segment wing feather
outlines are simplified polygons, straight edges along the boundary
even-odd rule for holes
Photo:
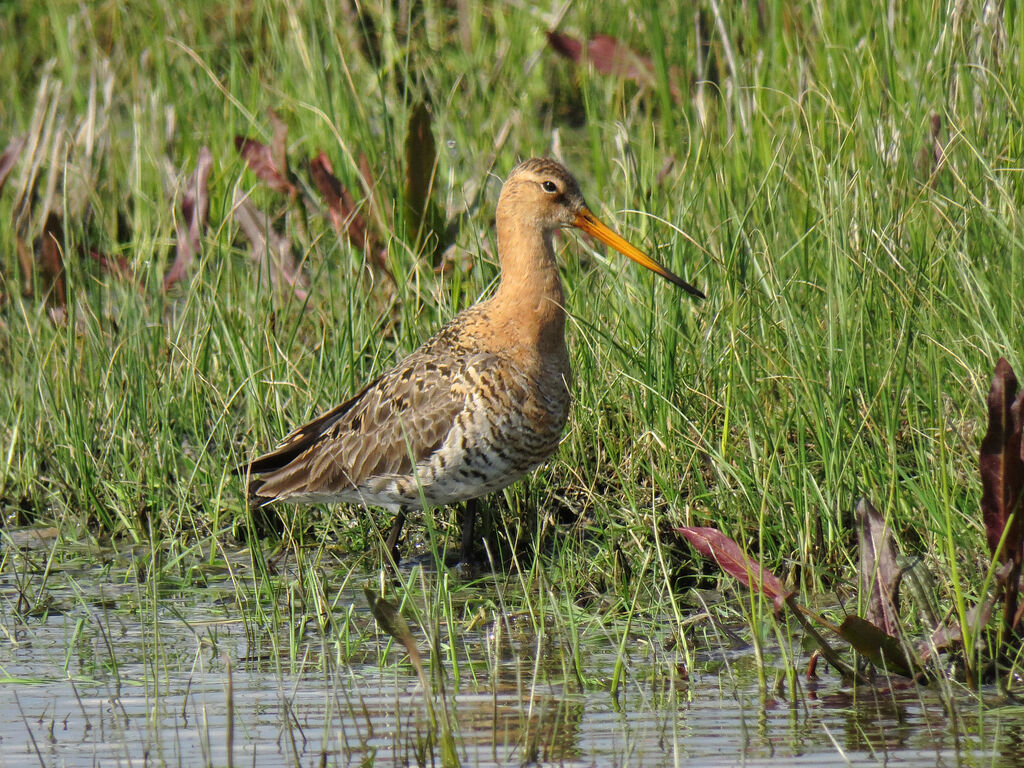
[[[494,362],[490,355],[480,354],[440,360],[427,347],[407,358],[348,401],[292,432],[277,449],[251,462],[247,468],[251,474],[263,476],[251,482],[250,493],[256,503],[263,504],[295,497],[351,494],[372,478],[412,474],[414,464],[425,460],[442,445],[460,413],[467,408],[465,374],[468,367],[487,370]]]

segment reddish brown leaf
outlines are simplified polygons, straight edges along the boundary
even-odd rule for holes
[[[64,235],[61,221],[58,215],[51,211],[46,218],[41,236],[37,242],[37,260],[43,281],[45,299],[50,308],[64,309],[67,299],[64,278],[64,264],[63,251]]]
[[[936,170],[941,164],[945,148],[942,138],[942,117],[938,114],[933,114],[930,119],[931,146],[932,154],[933,166]]]
[[[21,276],[21,290],[22,296],[28,298],[33,295],[34,257],[31,249],[19,233],[16,237],[16,250]]]
[[[710,527],[680,527],[675,530],[682,535],[702,554],[713,559],[724,572],[751,588],[772,599],[776,611],[781,610],[787,598],[794,593],[786,589],[780,579],[759,564],[748,557],[737,543],[717,529]]]
[[[365,153],[360,153],[359,160],[359,170],[366,186],[367,195],[372,195],[376,185],[376,181],[368,159]]]
[[[0,191],[2,191],[9,175],[19,159],[26,140],[26,136],[20,136],[11,140],[0,156]]]
[[[196,255],[200,251],[201,237],[207,221],[209,205],[208,179],[212,164],[212,156],[208,148],[204,146],[200,150],[195,169],[186,183],[181,205],[181,218],[176,220],[177,250],[175,259],[164,280],[164,292],[185,277]]]
[[[241,136],[235,136],[235,145],[237,150],[252,171],[273,190],[293,196],[297,193],[297,188],[287,179],[287,167],[280,165],[275,161],[274,152],[270,147],[256,140]]]
[[[268,115],[272,129],[272,138],[270,148],[270,155],[273,163],[283,176],[287,177],[288,172],[287,149],[287,135],[288,131],[287,126],[280,118],[273,109],[268,109]]]
[[[120,279],[131,282],[135,282],[134,273],[127,258],[123,256],[112,256],[90,249],[88,252],[88,257],[98,264],[102,270]]]
[[[919,151],[915,164],[916,169],[924,176],[928,177],[929,183],[934,188],[937,184],[943,167],[946,144],[942,135],[942,117],[938,114],[932,114],[929,121],[929,139]]]
[[[908,677],[915,677],[920,670],[919,664],[908,656],[904,648],[898,639],[889,635],[871,623],[859,617],[848,615],[839,628],[839,634],[862,655],[869,659],[876,667]]]
[[[251,258],[257,263],[261,274],[268,274],[275,285],[286,284],[293,289],[297,297],[304,300],[308,295],[306,279],[293,258],[291,242],[287,237],[275,231],[270,223],[269,217],[258,210],[243,192],[235,199],[234,216],[246,238],[251,242]]]
[[[964,641],[962,629],[958,621],[949,620],[935,629],[927,642],[919,645],[918,652],[923,662],[928,660],[934,654],[961,647]],[[973,636],[977,637],[990,621],[999,593],[995,590],[980,603],[967,610],[966,621]],[[1002,584],[1013,567],[1013,563],[1006,563],[996,573],[996,582]]]
[[[376,265],[393,283],[398,284],[387,265],[387,248],[380,246],[380,237],[376,236],[372,228],[368,228],[367,233],[371,258]],[[377,181],[365,152],[359,155],[359,171],[364,183],[368,201],[372,201],[376,187]]]
[[[334,174],[332,164],[322,149],[310,164],[310,173],[312,180],[326,201],[332,225],[339,235],[345,236],[354,247],[361,250],[365,245],[367,237],[366,222],[359,211],[352,195],[341,183]]]
[[[988,398],[988,429],[981,444],[979,462],[983,490],[981,503],[988,545],[991,553],[1002,562],[1013,560],[1020,565],[1022,555],[1022,536],[1024,512],[1021,508],[1022,496],[1024,489],[1024,458],[1022,454],[1022,395],[1017,396],[1018,382],[1010,365],[1003,357],[997,363]],[[1001,550],[1000,543],[1005,532],[1005,539]]]
[[[437,158],[430,113],[425,102],[420,101],[414,108],[410,116],[405,144],[406,178],[405,190],[406,220],[409,232],[414,241],[420,241],[426,233],[426,221]]]
[[[562,56],[571,60],[576,63],[580,63],[582,58],[583,48],[582,43],[574,37],[551,30],[546,33],[549,45],[553,49]]]
[[[865,619],[894,637],[899,632],[898,609],[896,602],[896,589],[901,573],[896,560],[897,555],[891,532],[882,517],[867,498],[863,498],[858,502],[855,512],[857,522],[859,557],[859,576],[861,596],[866,602]]]
[[[649,57],[640,55],[610,36],[601,34],[595,36],[587,43],[585,53],[583,44],[579,40],[559,32],[549,31],[547,37],[550,45],[556,52],[578,64],[582,64],[588,61],[599,73],[633,80],[639,84],[647,86],[653,84],[655,80],[653,63]]]
[[[817,670],[817,664],[822,655],[821,650],[817,649],[811,653],[812,654],[809,660],[805,676],[809,680],[814,680],[818,679]]]

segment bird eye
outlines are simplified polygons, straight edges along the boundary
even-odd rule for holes
[[[554,193],[558,192],[558,188],[556,184],[549,180],[545,180],[541,185],[543,190],[548,193]]]

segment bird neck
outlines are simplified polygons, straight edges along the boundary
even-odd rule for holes
[[[533,226],[521,226],[515,218],[502,220],[499,216],[498,227],[498,250],[501,273],[499,287],[493,299],[493,308],[500,322],[515,327],[515,334],[510,338],[520,338],[543,351],[564,350],[565,299],[552,244],[552,233]]]

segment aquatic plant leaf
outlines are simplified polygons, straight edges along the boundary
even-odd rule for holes
[[[936,628],[926,643],[917,649],[922,662],[927,661],[932,654],[946,651],[950,649],[962,647],[964,640],[962,627],[958,621],[949,621]],[[1000,593],[993,590],[982,602],[971,607],[966,613],[966,622],[973,636],[978,636],[991,619],[992,614]],[[1004,582],[1014,564],[1005,562],[995,574],[995,581],[1000,584]]]
[[[164,279],[163,288],[165,292],[176,283],[185,277],[196,255],[200,249],[200,238],[207,221],[209,205],[208,179],[212,164],[212,155],[209,149],[204,146],[200,149],[195,169],[186,183],[181,205],[182,218],[176,219],[177,249],[175,258]]]
[[[357,206],[353,197],[349,191],[334,174],[332,165],[324,150],[319,150],[317,156],[310,161],[310,177],[327,204],[332,225],[338,234],[346,237],[355,248],[362,249],[367,241],[367,225]]]
[[[388,601],[368,587],[364,587],[364,593],[371,611],[380,628],[404,646],[426,690],[426,679],[421,654],[407,622],[396,605]]]
[[[234,138],[236,149],[246,162],[249,168],[274,191],[282,192],[292,197],[297,194],[297,189],[288,179],[287,165],[279,165],[274,155],[283,151],[280,147],[273,149],[258,141],[237,134]],[[275,137],[277,132],[275,128]]]
[[[1002,562],[1012,560],[1019,564],[1022,558],[1022,537],[1024,512],[1021,508],[1024,495],[1024,457],[1022,453],[1022,414],[1024,394],[1018,395],[1018,381],[1010,365],[1003,357],[997,362],[988,397],[988,429],[981,443],[979,465],[983,489],[981,503],[988,547],[993,556]]]
[[[26,142],[26,136],[23,135],[18,137],[13,138],[0,156],[0,190],[1,192],[11,171],[17,163]]]
[[[839,634],[859,653],[870,660],[876,667],[908,677],[915,677],[920,671],[919,665],[908,658],[906,651],[898,639],[888,634],[873,624],[859,617],[851,615],[846,617],[839,628]]]
[[[426,103],[421,100],[413,109],[409,119],[405,145],[406,176],[405,185],[405,199],[406,221],[414,241],[419,243],[432,227],[427,220],[430,199],[437,159],[435,141],[432,130],[432,118]]]
[[[710,527],[680,527],[675,530],[686,538],[692,546],[704,555],[713,559],[724,572],[751,588],[772,599],[776,612],[780,611],[789,597],[793,594],[793,590],[787,590],[779,578],[747,556],[736,542],[717,529]]]
[[[866,497],[858,501],[855,511],[858,536],[860,593],[866,604],[865,619],[891,636],[897,635],[899,630],[898,607],[896,600],[896,589],[901,574],[891,530],[877,510]]]
[[[259,266],[261,274],[268,274],[275,285],[286,284],[293,289],[297,297],[304,300],[308,296],[306,279],[296,264],[292,252],[291,240],[279,233],[271,226],[269,216],[260,212],[244,193],[239,191],[236,196],[233,212],[234,217],[251,246],[251,257]]]

